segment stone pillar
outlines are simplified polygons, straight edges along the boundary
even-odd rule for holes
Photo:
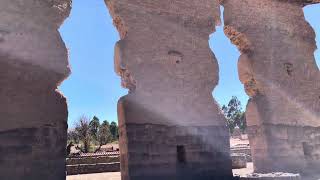
[[[65,179],[65,153],[67,130],[67,110],[66,99],[57,91],[57,87],[69,74],[67,50],[57,30],[63,21],[69,15],[71,1],[65,0],[0,0],[0,7],[0,119],[0,180],[61,180]]]
[[[320,168],[320,75],[314,57],[314,52],[316,48],[315,33],[304,17],[303,6],[312,3],[320,2],[319,0],[312,1],[308,0],[292,1],[270,0],[223,0],[222,3],[225,9],[224,15],[225,27],[225,33],[242,53],[238,64],[240,80],[244,85],[246,92],[250,97],[246,113],[250,143],[252,150],[255,172],[264,172],[280,171],[289,172],[302,172],[308,169],[312,169],[319,172]]]
[[[211,94],[218,81],[218,65],[214,55],[209,48],[209,35],[215,31],[215,26],[219,21],[219,4],[217,0],[204,0],[200,1],[188,0],[179,1],[163,0],[150,1],[132,0],[107,0],[106,2],[121,37],[115,48],[115,69],[122,79],[122,85],[129,89],[129,94],[121,98],[118,104],[118,109],[120,132],[120,143],[122,180],[162,180],[166,179],[185,180],[216,180],[230,179],[232,175],[229,151],[229,136],[224,117]]]

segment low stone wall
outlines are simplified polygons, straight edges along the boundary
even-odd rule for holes
[[[119,172],[120,170],[120,163],[118,162],[114,163],[107,163],[89,164],[85,164],[71,165],[67,165],[66,170],[67,168],[67,175],[87,174],[94,173],[111,172]]]
[[[230,151],[232,155],[233,154],[239,154],[237,153],[245,154],[246,156],[247,162],[252,162],[251,150],[250,147],[232,147]]]
[[[97,153],[95,154],[91,154],[87,156],[71,157],[67,158],[66,161],[67,166],[66,167],[67,171],[67,175],[86,174],[94,173],[111,172],[119,172],[120,170],[120,156],[109,156],[105,155],[101,156]]]
[[[246,168],[247,166],[247,162],[246,155],[241,153],[236,153],[238,154],[231,154],[232,163],[232,167],[233,169],[237,169]]]
[[[109,172],[119,172],[120,170],[120,156],[91,156],[85,157],[87,156],[83,157],[70,157],[66,159],[67,169],[67,175],[86,174],[94,173]],[[248,155],[250,151],[250,149],[246,148],[248,149],[234,148],[236,149],[231,149],[232,155],[231,153],[232,164],[232,169],[246,168],[247,158]],[[233,153],[235,152],[246,152],[244,153]]]
[[[118,156],[109,157],[107,156],[99,156],[95,157],[83,157],[67,158],[66,160],[66,164],[69,165],[87,164],[91,164],[106,163],[120,162],[120,157]]]

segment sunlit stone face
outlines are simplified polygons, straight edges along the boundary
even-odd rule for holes
[[[155,113],[161,114],[169,121],[175,124],[196,123],[215,124],[224,125],[222,113],[212,113],[212,110],[220,112],[219,108],[212,99],[212,92],[218,81],[218,67],[217,62],[209,47],[208,41],[210,33],[215,29],[214,24],[219,23],[215,21],[217,12],[204,12],[208,7],[202,4],[209,4],[209,1],[204,2],[189,13],[189,7],[180,10],[183,16],[178,16],[170,11],[181,2],[173,3],[169,10],[163,7],[168,4],[158,1],[154,3],[158,6],[151,6],[148,1],[143,3],[139,1],[136,3],[124,1],[107,1],[109,7],[122,38],[116,45],[115,50],[115,70],[122,78],[122,85],[130,90],[130,96],[135,97],[137,103]],[[133,16],[128,13],[137,8],[141,10],[135,11]],[[126,3],[132,4],[126,8]],[[210,3],[217,5],[215,1]],[[196,17],[190,16],[195,13]],[[155,12],[161,12],[160,15]],[[198,115],[201,113],[202,117]]]
[[[55,72],[57,77],[57,81],[62,81],[70,72],[67,59],[68,57],[65,45],[61,38],[59,33],[57,30],[65,18],[70,12],[72,2],[64,0],[54,1],[15,0],[9,1],[5,0],[0,2],[0,10],[1,14],[0,19],[0,53],[5,54],[11,59],[15,59],[19,61],[50,70]]]
[[[239,76],[246,89],[247,94],[251,97],[247,106],[246,117],[251,148],[256,172],[270,172],[274,171],[299,172],[312,170],[319,171],[314,165],[320,163],[316,155],[320,152],[316,150],[318,138],[311,138],[310,135],[319,131],[320,123],[320,104],[317,97],[320,91],[320,75],[314,57],[314,52],[316,47],[314,31],[305,19],[302,7],[309,3],[313,3],[317,1],[276,1],[272,0],[258,1],[245,0],[241,1],[233,0],[224,0],[223,4],[225,9],[225,33],[242,53],[239,60]]]
[[[67,118],[68,114],[66,100],[60,93],[56,91],[57,87],[69,74],[68,59],[67,50],[59,34],[58,29],[62,22],[69,15],[71,2],[66,0],[60,1],[20,0],[0,0],[0,88],[0,113],[6,121],[1,121],[0,130],[1,135],[0,142],[1,144],[0,151],[6,155],[1,157],[0,168],[0,179],[20,180],[25,178],[34,179],[59,180],[65,179],[65,152],[67,132]]]
[[[219,8],[218,1],[212,0],[204,0],[199,3],[193,0],[183,1],[166,1],[112,0],[106,2],[122,39],[115,46],[115,69],[122,79],[122,84],[129,89],[129,94],[119,99],[118,108],[120,131],[120,144],[123,180],[147,180],[155,178],[162,179],[213,179],[221,177],[231,178],[231,164],[229,152],[229,136],[222,113],[212,97],[212,92],[218,81],[218,67],[217,62],[209,47],[208,39],[211,32],[215,30],[215,24],[219,23]],[[193,166],[196,170],[191,170]]]

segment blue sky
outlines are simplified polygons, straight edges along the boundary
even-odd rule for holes
[[[71,14],[60,29],[63,38],[69,50],[69,59],[72,69],[72,74],[59,88],[68,99],[69,117],[68,122],[70,126],[73,126],[75,121],[79,116],[84,115],[91,117],[95,115],[101,119],[99,120],[117,121],[117,102],[120,97],[127,94],[127,90],[120,87],[120,79],[114,72],[113,54],[115,42],[119,39],[118,33],[112,24],[112,20],[108,12],[103,0],[92,0],[88,1],[78,0],[74,0]],[[227,104],[232,96],[238,96],[244,108],[248,98],[244,92],[243,87],[238,78],[237,67],[237,61],[240,54],[237,50],[224,35],[222,25],[217,30],[210,38],[210,45],[216,56],[219,62],[220,74],[219,84],[215,89],[213,93],[216,100],[221,104]],[[320,22],[319,19],[320,5],[310,6],[305,8],[306,16],[307,19],[315,29],[318,34],[320,34]],[[316,57],[320,65],[320,52],[316,51]],[[320,35],[316,38],[320,48]]]

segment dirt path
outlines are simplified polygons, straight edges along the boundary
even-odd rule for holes
[[[115,172],[117,173],[103,173],[91,174],[79,175],[67,176],[67,180],[121,180],[120,176],[120,172]],[[246,169],[241,169],[233,170],[233,173],[237,175],[243,175],[247,174],[252,173],[253,169],[253,164],[249,162]]]
[[[81,175],[67,176],[67,179],[65,180],[121,180],[120,173],[121,172],[117,172],[113,173],[105,173],[89,174]]]

